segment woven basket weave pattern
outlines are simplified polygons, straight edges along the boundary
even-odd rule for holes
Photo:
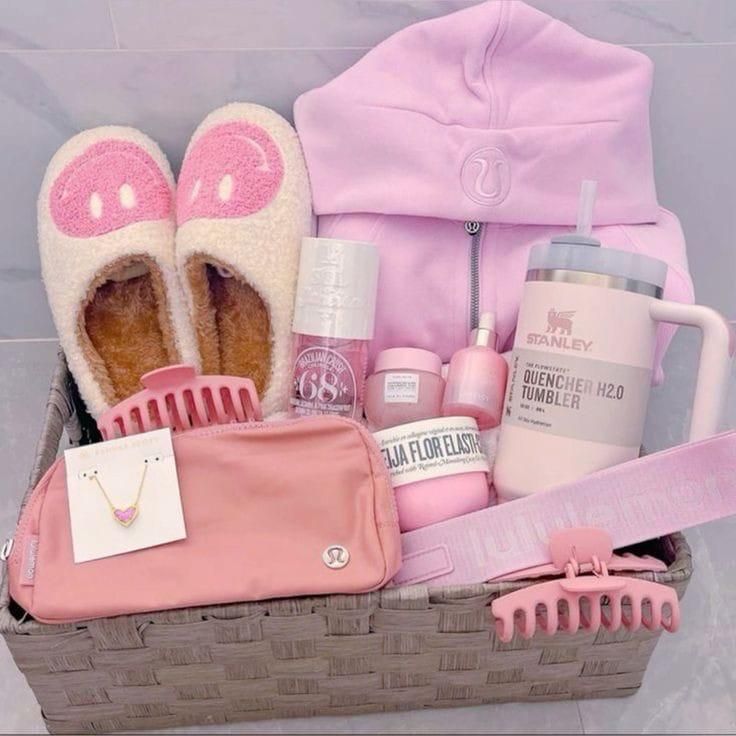
[[[335,595],[195,608],[107,619],[72,625],[47,625],[20,620],[9,602],[5,581],[0,594],[0,628],[14,658],[39,700],[48,728],[54,733],[90,733],[283,717],[357,713],[502,702],[619,696],[636,691],[659,635],[651,632],[583,632],[501,642],[495,637],[489,605],[494,598],[526,583],[494,584],[448,588],[408,587],[361,595]],[[31,481],[31,487],[55,457],[65,424],[72,443],[91,440],[95,432],[82,412],[62,360],[54,376],[43,433]],[[681,534],[661,540],[657,552],[671,563],[667,573],[642,575],[674,586],[682,596],[691,573],[690,550]]]

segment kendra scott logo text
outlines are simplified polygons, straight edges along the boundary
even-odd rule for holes
[[[592,348],[593,342],[572,336],[574,311],[558,311],[554,308],[550,308],[547,315],[547,327],[545,333],[527,333],[527,344],[545,346],[581,352],[589,352]]]

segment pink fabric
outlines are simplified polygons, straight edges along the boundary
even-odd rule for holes
[[[407,27],[384,41],[336,79],[299,97],[293,112],[307,162],[321,236],[374,241],[381,250],[382,262],[373,356],[383,348],[411,346],[434,350],[445,360],[467,342],[469,327],[469,236],[462,225],[469,220],[485,223],[481,238],[481,310],[496,311],[501,324],[501,347],[509,348],[530,246],[573,227],[582,179],[597,179],[599,196],[594,215],[595,234],[607,246],[641,252],[665,260],[671,267],[665,297],[690,303],[693,298],[682,232],[674,215],[658,208],[654,184],[648,110],[652,76],[652,62],[639,52],[590,39],[564,24],[516,0],[490,0],[469,9]],[[658,360],[674,331],[668,328],[661,331]]]
[[[695,443],[689,443],[616,466],[571,483],[431,526],[402,534],[403,564],[393,582],[401,585],[432,581],[433,585],[474,584],[501,577],[510,573],[552,562],[548,539],[551,533],[564,529],[591,527],[603,529],[609,534],[616,549],[736,514],[736,432],[732,431]]]
[[[196,217],[215,218],[244,217],[260,210],[274,198],[282,182],[284,173],[282,156],[278,147],[270,135],[262,128],[252,123],[237,121],[214,126],[197,139],[185,157],[177,188],[177,219],[179,225]]]
[[[66,235],[85,238],[98,236],[136,222],[168,218],[171,210],[172,193],[159,167],[148,153],[135,143],[111,139],[97,142],[68,164],[55,181],[50,193],[50,212],[56,226]]]
[[[41,621],[60,622],[181,607],[301,595],[364,592],[382,587],[398,570],[400,558],[398,522],[387,470],[371,435],[357,423],[331,416],[268,424],[222,426],[173,436],[187,536],[185,540],[81,564],[73,562],[63,458],[56,462],[35,489],[21,517],[8,563],[11,597]],[[323,551],[340,544],[349,551],[349,563],[340,569],[330,569],[323,560]],[[29,564],[25,549],[32,549],[34,573],[23,576]],[[139,514],[147,513],[142,500]]]
[[[653,172],[648,110],[653,64],[640,52],[593,40],[521,2],[492,0],[450,15],[410,26],[387,39],[336,79],[299,97],[294,107],[296,123],[305,150],[317,214],[368,212],[524,224],[574,225],[578,192],[583,179],[598,179],[602,197],[596,210],[596,224],[651,222],[658,218]]]

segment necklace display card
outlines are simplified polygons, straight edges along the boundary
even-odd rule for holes
[[[80,563],[168,543],[187,538],[170,429],[159,430],[65,450],[66,476],[74,561]]]

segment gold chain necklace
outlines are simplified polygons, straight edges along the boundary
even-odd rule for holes
[[[109,506],[114,519],[124,527],[129,527],[139,515],[139,504],[147,472],[148,464],[147,458],[144,462],[144,467],[135,500],[132,505],[125,508],[120,508],[116,507],[98,478],[96,470],[89,475],[90,480],[94,480],[104,497]]]

